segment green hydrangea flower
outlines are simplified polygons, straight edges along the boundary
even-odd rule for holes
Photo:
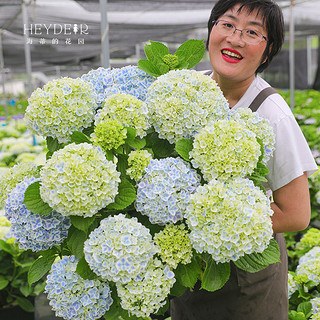
[[[101,110],[99,110],[96,116],[95,121],[96,126],[101,122],[103,122],[108,119],[112,119],[116,120],[120,123],[125,127],[131,127],[135,129],[138,136],[142,138],[146,135],[146,130],[150,128],[149,117],[149,112],[146,103],[129,94],[120,93],[111,95],[106,99]]]
[[[310,228],[302,238],[300,241],[300,243],[304,246],[314,247],[315,246],[320,246],[320,230],[315,228]]]
[[[0,205],[3,206],[6,199],[11,190],[16,187],[17,184],[21,182],[26,178],[36,177],[40,176],[36,165],[30,162],[24,162],[26,163],[21,163],[16,165],[8,170],[8,172],[0,178]]]
[[[178,225],[168,224],[165,228],[154,236],[154,241],[157,246],[159,250],[158,254],[163,262],[167,263],[170,267],[175,268],[177,267],[179,263],[186,264],[191,263],[192,253],[192,247],[191,242],[184,224]]]
[[[320,320],[320,312],[318,313],[317,313],[311,316],[310,320]]]
[[[288,296],[289,300],[290,298],[295,291],[299,289],[299,287],[298,283],[295,279],[295,276],[293,275],[289,272],[288,275]]]
[[[97,106],[97,96],[90,84],[79,78],[74,79],[67,77],[51,81],[44,85],[42,89],[38,88],[33,92],[28,100],[28,106],[26,110],[25,117],[26,125],[35,133],[42,136],[57,138],[60,143],[68,143],[71,139],[71,134],[75,131],[81,131],[85,128],[90,126],[93,120]]]
[[[254,170],[261,154],[260,145],[256,139],[256,135],[243,124],[232,120],[218,120],[200,130],[195,136],[192,150],[190,153],[191,161],[194,167],[200,169],[207,181],[217,178],[223,179],[227,179],[231,177],[243,177],[251,174]]]
[[[91,135],[91,139],[94,145],[100,145],[103,150],[105,151],[113,149],[117,149],[120,146],[125,143],[126,135],[127,131],[118,121],[111,119],[99,123],[95,128],[93,133]]]
[[[41,181],[40,194],[42,199],[58,212],[65,216],[76,215],[86,217],[90,217],[109,204],[113,202],[118,192],[118,185],[120,181],[120,174],[116,169],[116,165],[112,162],[107,160],[101,148],[87,143],[76,144],[72,143],[54,153],[52,157],[47,161],[40,171]]]
[[[145,169],[150,163],[151,158],[152,160],[152,155],[146,150],[134,150],[136,151],[131,151],[128,158],[128,164],[129,168],[126,171],[130,178],[136,181],[140,180],[144,174],[145,173]]]

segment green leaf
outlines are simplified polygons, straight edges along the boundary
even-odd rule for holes
[[[64,147],[64,144],[60,144],[56,138],[48,137],[46,138],[47,146],[48,149],[51,153],[52,154],[56,151]]]
[[[253,253],[249,255],[245,255],[234,262],[237,267],[245,271],[253,273],[265,269],[268,265],[280,262],[280,252],[278,244],[274,239],[271,239],[269,244],[267,248],[261,253]]]
[[[119,185],[118,190],[118,194],[116,195],[114,203],[109,204],[106,209],[111,209],[120,210],[124,209],[134,202],[136,198],[136,192],[134,186],[126,179],[122,179],[122,180]]]
[[[91,141],[89,137],[83,133],[79,131],[74,131],[71,136],[71,142],[74,143],[78,144],[83,143],[91,143]]]
[[[169,157],[172,153],[174,150],[174,145],[169,143],[167,140],[161,139],[158,138],[153,144],[152,147],[153,151],[155,155],[161,158]]]
[[[69,229],[67,241],[67,245],[73,255],[74,255],[79,259],[80,259],[84,256],[83,250],[84,242],[86,239],[86,233],[71,226]]]
[[[187,62],[187,69],[189,69],[193,67],[201,61],[205,53],[205,50],[204,39],[200,40],[190,39],[182,44],[177,50],[175,53],[179,58],[179,60],[182,60],[182,63],[186,64]]]
[[[192,258],[192,260],[189,264],[183,265],[185,264],[179,264],[175,271],[175,275],[177,282],[183,286],[184,287],[186,287],[193,288],[197,281],[199,277],[201,272],[201,268],[195,258]]]
[[[125,127],[126,131],[127,131],[126,136],[125,142],[128,143],[129,141],[133,141],[135,139],[136,135],[136,129],[129,127]]]
[[[26,297],[27,297],[31,294],[33,290],[32,287],[31,287],[28,285],[24,285],[19,288],[21,293]]]
[[[45,253],[36,260],[34,262],[30,268],[29,272],[28,273],[28,282],[30,285],[40,280],[46,273],[50,271],[52,265],[55,260],[57,255],[56,255],[54,250],[49,250],[49,251]]]
[[[110,150],[104,150],[107,160],[112,161],[113,161],[114,157],[114,155],[112,151]]]
[[[304,314],[303,312],[297,312],[294,310],[290,310],[289,313],[289,319],[292,320],[307,320],[307,319]]]
[[[117,165],[117,171],[121,173],[122,175],[126,176],[126,171],[128,167],[128,155],[124,154],[125,155],[119,155],[117,156],[118,160]]]
[[[34,312],[34,307],[32,303],[27,299],[22,297],[16,297],[18,303],[20,307],[24,310],[28,312]]]
[[[162,57],[168,54],[169,54],[169,50],[163,43],[159,42],[151,41],[150,39],[150,43],[152,44],[148,45],[146,44],[144,48],[145,53],[148,60],[154,63],[162,62]]]
[[[90,136],[94,131],[95,126],[94,125],[94,121],[93,121],[90,126],[83,129],[82,131],[86,136],[90,137]]]
[[[3,290],[9,283],[9,282],[5,277],[0,275],[0,290]]]
[[[299,312],[303,312],[307,319],[308,318],[311,316],[312,312],[312,304],[309,302],[303,302],[298,305],[297,310]]]
[[[182,285],[179,281],[176,281],[170,291],[170,295],[177,296],[181,296],[187,289],[186,287]]]
[[[43,201],[40,195],[40,181],[37,181],[29,185],[25,192],[24,197],[24,203],[25,205],[31,212],[36,213],[43,215],[47,215],[51,213],[53,209],[46,203]]]
[[[182,158],[187,161],[190,161],[189,154],[193,147],[193,140],[191,139],[182,139],[178,141],[177,140],[175,147],[175,149]]]
[[[158,67],[154,66],[149,60],[144,59],[140,59],[138,62],[138,67],[142,70],[148,74],[149,74],[155,77],[159,77],[161,74],[161,73]]]
[[[128,141],[128,145],[132,147],[132,148],[139,149],[137,150],[144,148],[146,145],[146,140],[147,139],[143,138],[136,137],[134,140],[130,141]]]
[[[36,284],[33,291],[33,295],[37,296],[45,290],[46,282],[44,281],[45,282],[40,282]]]
[[[217,263],[213,260],[211,255],[207,254],[209,255],[205,255],[206,267],[203,276],[201,286],[201,288],[212,292],[218,290],[224,286],[224,285],[228,280],[230,276],[230,263]]]
[[[95,216],[86,218],[79,216],[72,216],[70,217],[72,225],[78,229],[83,231],[86,232],[87,232],[90,226],[93,222],[95,220]]]
[[[83,279],[88,280],[92,280],[97,278],[98,277],[90,268],[87,262],[83,256],[79,261],[76,268],[76,271]]]
[[[15,251],[13,246],[4,241],[5,240],[0,239],[0,248],[4,251],[5,251],[13,256],[17,255],[16,254],[16,251]]]

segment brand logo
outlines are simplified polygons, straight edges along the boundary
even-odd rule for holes
[[[37,24],[32,24],[28,25],[24,24],[24,34],[35,35],[33,36],[40,35],[73,35],[71,34],[88,35],[89,33],[89,28],[87,24],[39,24],[35,23]]]

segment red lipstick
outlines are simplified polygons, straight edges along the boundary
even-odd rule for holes
[[[229,48],[224,48],[221,50],[222,58],[227,62],[232,63],[236,63],[240,62],[243,58],[241,54],[236,50]]]

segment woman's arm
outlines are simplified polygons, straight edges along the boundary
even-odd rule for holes
[[[310,202],[308,180],[306,173],[303,174],[286,185],[273,192],[273,203],[271,203],[271,208],[274,212],[272,219],[274,233],[291,232],[303,230],[309,225],[311,209],[310,208]]]

